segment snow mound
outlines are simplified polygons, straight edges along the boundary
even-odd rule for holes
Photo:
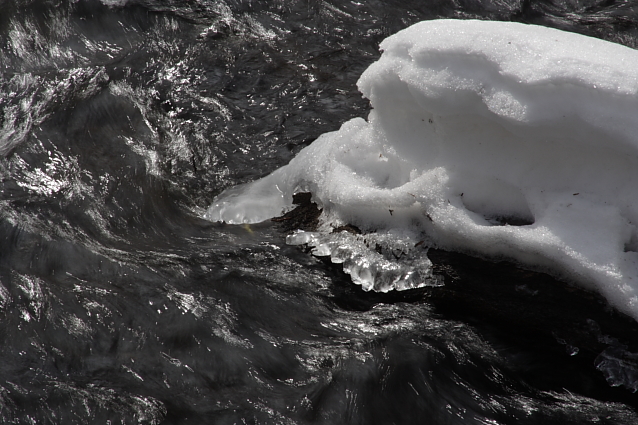
[[[614,306],[638,319],[638,76],[638,52],[616,44],[548,28],[514,23],[473,21],[437,20],[419,23],[382,41],[382,57],[365,71],[357,85],[374,107],[367,120],[357,118],[344,123],[340,130],[322,135],[289,163],[261,180],[223,192],[209,209],[205,218],[233,223],[258,222],[278,215],[290,208],[293,193],[307,190],[324,210],[325,227],[348,223],[367,231],[412,233],[415,241],[426,239],[429,245],[494,258],[513,260],[537,269],[546,270],[600,291]]]

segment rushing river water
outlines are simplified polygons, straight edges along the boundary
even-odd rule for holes
[[[300,149],[353,116],[367,116],[368,104],[354,86],[362,70],[379,57],[378,44],[386,37],[420,20],[444,17],[522,21],[574,31],[635,47],[638,43],[638,11],[632,3],[611,1],[439,0],[385,1],[117,0],[9,0],[0,4],[0,330],[0,422],[22,424],[204,424],[533,424],[638,424],[638,363],[636,326],[594,299],[590,314],[576,314],[574,335],[556,318],[539,322],[532,316],[481,316],[491,297],[475,293],[463,299],[468,312],[421,290],[385,294],[363,293],[341,270],[285,243],[286,232],[279,223],[267,222],[249,227],[210,223],[200,218],[215,196],[227,187],[259,178],[288,162]],[[519,284],[518,296],[531,300],[538,289]],[[447,271],[449,276],[468,275],[467,271]],[[622,336],[609,334],[622,326]],[[549,306],[561,312],[565,305]]]

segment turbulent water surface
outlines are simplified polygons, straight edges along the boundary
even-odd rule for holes
[[[614,329],[636,329],[633,323],[584,293],[586,313],[575,312],[573,333],[560,320],[576,290],[568,287],[541,318],[507,311],[496,288],[483,283],[499,279],[465,257],[455,259],[470,269],[442,271],[452,292],[462,290],[454,282],[473,280],[491,292],[459,292],[459,302],[420,289],[397,294],[364,293],[339,269],[285,243],[286,232],[279,223],[267,222],[249,227],[210,223],[200,218],[215,196],[228,187],[259,178],[288,162],[302,148],[350,118],[367,115],[368,105],[354,86],[358,77],[379,56],[378,45],[385,37],[421,20],[445,17],[509,20],[546,25],[637,47],[638,13],[632,3],[607,1],[307,1],[16,0],[0,3],[0,335],[0,419],[2,423],[124,424],[197,423],[501,424],[638,423],[638,334]],[[532,304],[538,292],[561,284],[543,281],[512,285],[522,302]]]

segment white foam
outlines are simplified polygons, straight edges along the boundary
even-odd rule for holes
[[[351,223],[369,232],[401,229],[444,249],[468,252],[492,258],[507,258],[555,273],[598,289],[614,306],[638,319],[638,160],[638,52],[616,44],[542,27],[514,23],[471,21],[439,20],[419,23],[386,39],[381,45],[382,57],[365,71],[357,85],[374,107],[367,121],[359,118],[346,122],[339,131],[322,135],[288,164],[259,181],[223,193],[208,210],[206,218],[234,223],[257,222],[277,215],[290,206],[293,192],[309,191],[324,210],[324,223]]]

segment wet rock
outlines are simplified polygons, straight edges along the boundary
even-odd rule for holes
[[[280,217],[272,218],[271,221],[281,223],[282,229],[287,232],[298,229],[309,231],[315,230],[318,225],[318,220],[322,210],[318,208],[316,204],[312,202],[310,193],[306,192],[293,195],[293,203],[297,207]]]

